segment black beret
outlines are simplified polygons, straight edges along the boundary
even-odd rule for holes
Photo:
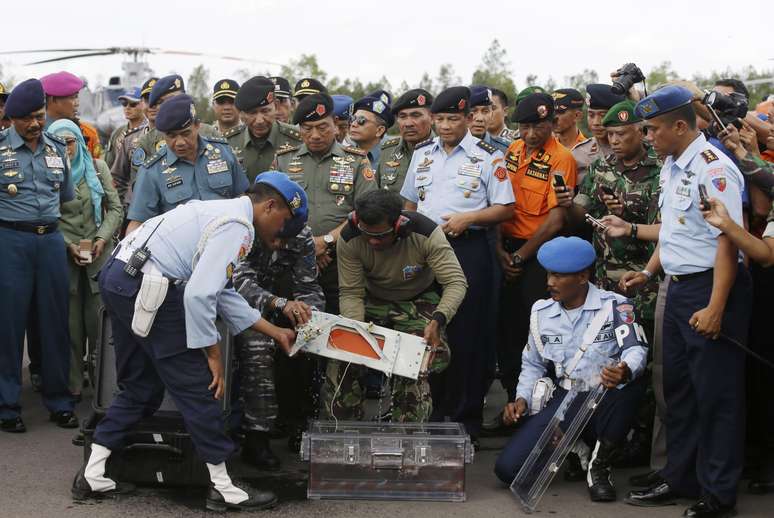
[[[408,108],[429,108],[435,98],[427,91],[423,89],[412,89],[400,96],[392,106],[392,114],[397,115],[399,111]]]
[[[492,99],[491,90],[489,87],[482,85],[472,85],[470,88],[471,93],[470,98],[470,107],[472,108],[478,106],[488,106],[492,104]]]
[[[603,84],[589,84],[586,88],[588,95],[589,109],[602,109],[607,110],[616,104],[626,99],[626,96],[613,93],[611,85]]]
[[[541,122],[545,120],[552,120],[554,112],[554,100],[551,95],[544,93],[533,93],[524,98],[517,104],[516,109],[512,117],[512,122],[523,123],[534,123]]]
[[[191,126],[196,121],[196,113],[193,98],[187,95],[183,94],[174,97],[161,104],[155,120],[156,129],[162,132],[179,131]]]
[[[234,99],[240,86],[238,82],[232,79],[221,79],[214,84],[212,99],[214,100],[222,97],[228,97]]]
[[[312,122],[321,120],[329,116],[333,116],[333,110],[334,104],[332,98],[326,93],[318,93],[305,96],[299,103],[293,115],[293,124],[299,124],[305,122]]]
[[[448,88],[440,93],[433,101],[431,108],[431,113],[463,113],[469,110],[470,88],[463,86],[456,86]]]
[[[291,95],[291,89],[289,81],[286,78],[278,76],[273,76],[269,78],[275,86],[274,95],[278,98],[289,98]]]
[[[255,108],[265,106],[274,102],[274,83],[268,78],[261,76],[255,76],[246,81],[239,89],[235,98],[235,105],[241,111],[249,111]]]
[[[170,75],[158,79],[152,87],[149,97],[148,102],[150,106],[154,106],[158,103],[162,96],[170,92],[174,92],[185,91],[183,78],[179,75]]]
[[[365,97],[370,97],[380,99],[384,104],[388,105],[392,105],[392,95],[384,89],[380,89],[366,95]]]
[[[579,109],[583,107],[585,103],[585,100],[583,96],[578,90],[569,88],[555,90],[552,95],[554,101],[556,112],[562,112],[568,109]]]
[[[19,118],[24,117],[44,107],[45,103],[45,93],[41,82],[37,79],[28,79],[15,86],[7,98],[5,106],[5,116],[12,118]]]
[[[353,106],[353,114],[359,110],[368,111],[381,118],[385,121],[387,128],[391,127],[394,123],[394,118],[389,105],[384,102],[381,98],[368,96],[355,102]]]
[[[296,83],[293,96],[300,100],[304,96],[319,93],[327,93],[327,88],[319,81],[313,78],[302,78]]]

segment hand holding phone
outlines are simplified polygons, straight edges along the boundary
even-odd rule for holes
[[[709,202],[709,197],[705,185],[699,184],[698,188],[701,202],[700,207],[702,211],[707,211],[711,209],[711,206]]]

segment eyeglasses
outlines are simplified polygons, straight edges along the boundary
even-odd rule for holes
[[[367,231],[358,223],[358,230],[367,237],[381,240],[385,239],[394,233],[394,229],[390,229],[385,231],[376,233]]]
[[[129,100],[122,99],[120,102],[123,107],[127,107],[128,106],[132,108],[134,108],[138,106],[139,102],[137,101],[127,101]]]
[[[350,125],[355,124],[362,126],[369,122],[374,122],[367,119],[365,116],[362,115],[355,117],[356,116],[350,117],[349,121]]]

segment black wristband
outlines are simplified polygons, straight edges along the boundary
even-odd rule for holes
[[[434,312],[431,319],[437,322],[441,328],[445,327],[447,321],[445,315],[442,313],[437,311],[435,312]]]
[[[629,236],[633,239],[637,239],[638,229],[636,223],[631,223],[631,236]]]

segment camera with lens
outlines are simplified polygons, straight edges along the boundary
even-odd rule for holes
[[[743,119],[746,115],[749,107],[747,98],[744,94],[737,92],[732,92],[728,95],[715,91],[706,92],[702,102],[706,105],[715,120],[713,127],[713,131],[720,131],[732,123],[738,130],[742,126],[738,119]],[[716,124],[720,128],[714,128]]]
[[[613,93],[620,95],[624,95],[631,89],[634,84],[645,81],[645,77],[640,68],[635,63],[627,63],[616,71],[616,77],[611,88]]]

